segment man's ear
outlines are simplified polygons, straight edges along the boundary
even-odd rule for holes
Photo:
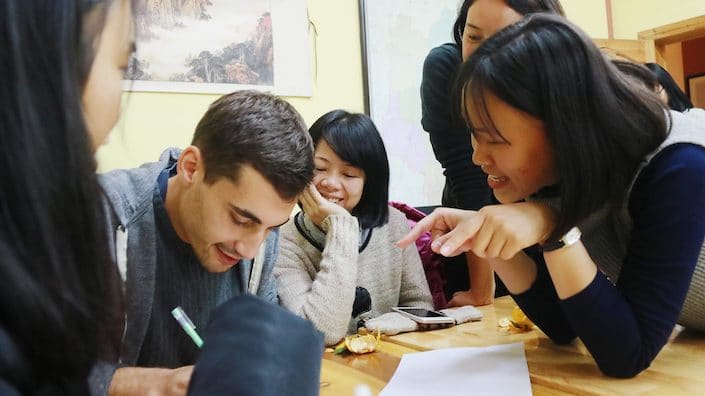
[[[195,146],[189,146],[180,153],[177,164],[177,174],[185,180],[189,185],[195,181],[204,177],[204,170],[201,153],[199,148]]]

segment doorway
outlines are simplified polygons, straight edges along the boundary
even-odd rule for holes
[[[681,88],[690,96],[691,100],[700,98],[704,93],[699,90],[705,89],[705,38],[705,15],[703,15],[643,31],[638,34],[639,40],[645,42],[646,58],[657,63],[666,68]],[[694,103],[696,107],[704,107],[705,103]]]

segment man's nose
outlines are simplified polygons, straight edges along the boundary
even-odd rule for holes
[[[243,256],[243,258],[251,260],[255,257],[260,247],[266,238],[269,233],[265,230],[255,232],[240,240],[236,244],[236,248],[239,254]]]

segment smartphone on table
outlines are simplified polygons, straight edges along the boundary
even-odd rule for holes
[[[425,308],[407,307],[393,307],[392,310],[413,320],[418,323],[423,324],[454,325],[456,320],[438,311],[423,309]]]

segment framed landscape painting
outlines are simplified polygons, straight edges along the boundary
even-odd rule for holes
[[[310,96],[312,91],[311,67],[308,34],[308,23],[305,0],[147,0],[138,4],[135,14],[137,48],[127,74],[125,89],[135,91],[225,93],[240,89],[261,89],[285,96]]]

